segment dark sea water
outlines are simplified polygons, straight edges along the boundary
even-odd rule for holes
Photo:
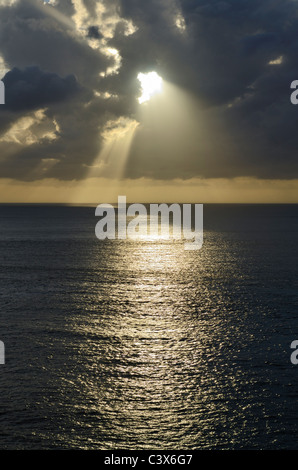
[[[184,251],[182,242],[155,240],[99,241],[93,234],[97,220],[94,207],[34,206],[1,205],[0,210],[0,338],[6,345],[6,364],[0,366],[0,449],[169,449],[298,449],[298,366],[291,365],[291,341],[298,339],[298,205],[204,205],[204,245],[200,251]]]

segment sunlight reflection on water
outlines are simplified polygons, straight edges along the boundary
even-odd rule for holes
[[[216,298],[216,307],[213,312],[201,311],[202,306],[212,304],[213,300],[200,279],[204,272],[206,264],[206,252],[184,253],[182,243],[134,241],[108,245],[110,252],[105,257],[97,260],[101,267],[97,275],[104,271],[106,279],[98,283],[98,310],[89,316],[70,318],[73,331],[91,338],[88,347],[92,365],[97,371],[93,382],[87,371],[88,383],[83,383],[83,395],[88,405],[84,412],[88,413],[90,403],[98,402],[98,412],[105,418],[98,423],[98,445],[111,449],[116,444],[122,448],[195,448],[198,442],[204,442],[204,433],[209,433],[227,425],[227,413],[229,409],[220,387],[222,380],[228,379],[229,370],[217,377],[218,368],[224,367],[224,357],[215,357],[217,338],[223,336],[222,329],[226,329],[226,317],[218,314],[222,308],[220,296]],[[106,429],[111,429],[107,440]],[[105,299],[105,308],[100,299]],[[101,442],[100,434],[106,437]],[[96,298],[96,291],[91,296]]]
[[[298,410],[293,400],[298,388],[298,378],[289,364],[289,345],[297,331],[297,229],[294,209],[289,207],[288,232],[283,230],[268,208],[252,209],[246,225],[239,224],[240,208],[209,208],[216,215],[207,219],[203,249],[196,251],[184,251],[183,241],[147,240],[108,241],[102,242],[94,238],[94,210],[83,208],[10,208],[6,211],[2,208],[0,239],[0,291],[2,306],[0,330],[7,349],[7,363],[0,376],[1,399],[0,404],[1,448],[168,449],[295,448],[298,431]]]

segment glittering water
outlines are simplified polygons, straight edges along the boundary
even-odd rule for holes
[[[0,366],[0,448],[40,449],[44,448],[111,449],[259,449],[298,448],[298,367],[290,363],[290,343],[298,337],[298,269],[297,264],[298,206],[272,206],[204,205],[204,245],[201,251],[183,251],[183,241],[98,241],[94,234],[95,223],[94,208],[53,206],[0,206],[0,338],[6,345],[6,366]]]

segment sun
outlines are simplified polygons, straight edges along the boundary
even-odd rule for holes
[[[138,98],[139,103],[141,104],[150,100],[152,96],[158,93],[162,93],[163,83],[163,79],[155,72],[153,71],[145,74],[143,73],[139,73],[137,77],[141,84],[142,91],[142,95]]]

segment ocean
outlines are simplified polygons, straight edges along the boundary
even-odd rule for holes
[[[126,450],[269,449],[298,449],[298,366],[291,364],[291,343],[298,338],[298,205],[245,205],[205,204],[204,209],[204,243],[201,250],[185,251],[182,240],[98,240],[95,235],[95,207],[52,205],[0,205],[0,339],[5,345],[5,365],[0,365],[0,449],[73,449]]]

